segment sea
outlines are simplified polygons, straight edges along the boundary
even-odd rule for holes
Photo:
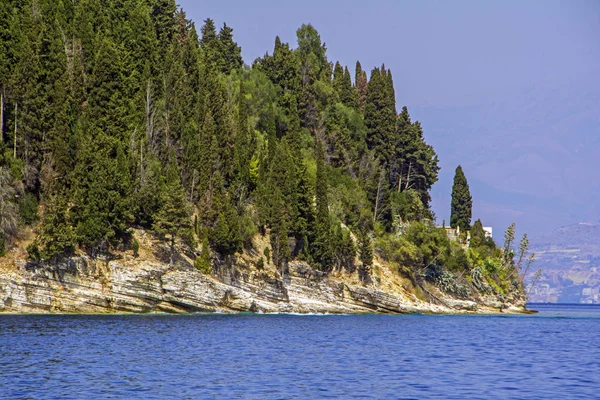
[[[136,315],[0,315],[0,399],[600,399],[600,306],[531,304],[529,308],[540,311],[531,315],[328,315],[197,314],[177,315],[158,314]]]

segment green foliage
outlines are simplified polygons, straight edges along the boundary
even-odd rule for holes
[[[398,192],[409,190],[413,190],[418,193],[424,209],[424,213],[428,215],[429,203],[431,199],[429,192],[433,184],[437,181],[439,168],[437,155],[432,147],[425,142],[422,128],[419,122],[412,122],[407,108],[404,106],[396,121],[396,127],[397,143],[395,149],[395,153],[390,168],[389,177],[390,185],[396,188]]]
[[[200,254],[194,261],[194,267],[201,272],[206,275],[210,275],[212,272],[210,249],[207,238],[205,237],[202,242],[202,249]]]
[[[425,208],[417,191],[412,189],[409,189],[402,192],[392,192],[390,200],[393,215],[398,216],[403,221],[418,221],[424,218],[425,212]]]

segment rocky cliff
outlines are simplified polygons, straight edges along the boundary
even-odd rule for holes
[[[245,254],[227,263],[215,263],[212,274],[206,275],[195,269],[183,252],[172,263],[160,256],[160,245],[146,247],[137,258],[125,252],[111,259],[93,258],[83,254],[50,264],[25,263],[23,255],[15,251],[4,258],[9,261],[0,265],[0,312],[29,313],[202,312],[325,313],[466,313],[523,312],[525,301],[521,298],[499,300],[493,297],[482,297],[467,300],[451,298],[430,288],[423,288],[415,294],[414,288],[388,266],[376,264],[368,281],[359,278],[357,272],[336,271],[324,278],[303,263],[291,263],[283,276],[273,266],[257,269],[251,254]]]

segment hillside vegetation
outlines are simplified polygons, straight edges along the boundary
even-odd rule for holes
[[[421,285],[423,281],[462,298],[479,291],[501,295],[523,289],[519,273],[527,247],[513,260],[514,227],[507,234],[504,250],[485,238],[480,222],[471,227],[471,199],[464,174],[458,178],[457,197],[453,199],[452,227],[459,226],[464,234],[471,229],[471,245],[466,246],[466,235],[451,241],[443,228],[435,228],[429,191],[438,178],[438,156],[426,142],[420,122],[412,120],[407,107],[397,108],[392,72],[383,65],[366,72],[357,61],[353,79],[348,68],[328,59],[325,44],[311,24],[300,26],[294,47],[275,38],[273,50],[245,66],[231,28],[206,19],[199,30],[171,0],[96,1],[6,0],[0,7],[0,87],[1,99],[0,220],[2,253],[15,245],[24,231],[34,232],[26,252],[31,263],[50,263],[82,251],[93,257],[126,251],[138,252],[140,245],[132,233],[135,227],[149,232],[170,245],[172,263],[181,242],[190,250],[197,269],[211,275],[215,262],[231,264],[243,253],[259,254],[256,264],[272,264],[284,276],[292,259],[304,262],[323,275],[342,270],[370,281],[374,256],[398,266],[396,272]],[[264,248],[256,248],[258,235],[267,242]]]

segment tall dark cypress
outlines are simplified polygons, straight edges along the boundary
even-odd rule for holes
[[[238,104],[238,111],[236,129],[236,136],[234,156],[234,178],[236,185],[235,189],[237,198],[241,201],[249,196],[249,194],[253,189],[250,174],[250,165],[251,159],[254,153],[254,143],[253,138],[249,130],[248,121],[248,107],[243,80],[241,80],[239,85]]]
[[[465,231],[469,229],[472,215],[472,199],[467,181],[461,166],[460,165],[456,168],[451,198],[451,211],[450,224],[452,228],[460,227],[461,230]]]
[[[340,98],[341,102],[345,105],[352,108],[357,109],[358,105],[356,94],[356,92],[353,87],[351,78],[350,73],[347,66],[345,67]]]
[[[373,69],[369,83],[365,108],[365,121],[367,128],[367,144],[370,149],[374,149],[376,156],[380,158],[381,163],[387,167],[390,165],[397,142],[395,135],[395,119],[396,115],[393,84],[390,73],[389,75],[384,66]]]
[[[365,70],[364,72],[359,61],[357,61],[355,71],[355,88],[357,101],[359,109],[364,112],[366,102],[368,87],[368,81]]]
[[[314,238],[312,244],[312,256],[315,266],[322,271],[327,272],[333,267],[333,250],[331,246],[331,239],[332,235],[331,222],[329,214],[329,205],[327,196],[328,186],[324,152],[322,143],[320,139],[316,137],[316,151],[315,156],[317,165],[316,186],[316,213]]]
[[[333,75],[333,88],[339,100],[342,101],[344,86],[344,70],[338,60],[335,64]]]

